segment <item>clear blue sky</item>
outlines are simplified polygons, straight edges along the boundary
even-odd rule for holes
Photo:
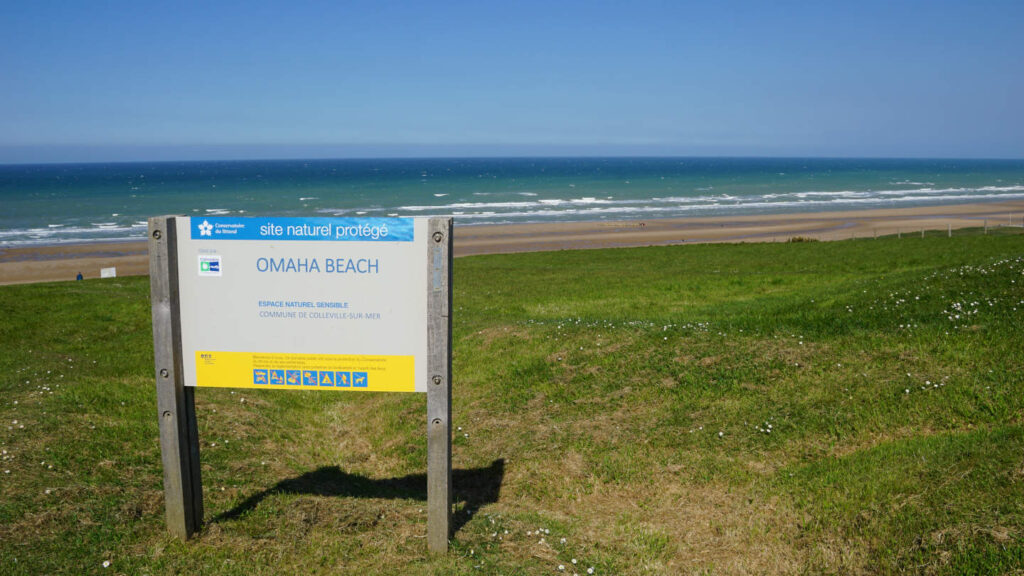
[[[991,1],[623,2],[582,1],[458,2],[327,1],[323,2],[44,2],[4,2],[0,10],[0,162],[278,157],[490,155],[744,155],[777,156],[1024,157],[1024,1]]]

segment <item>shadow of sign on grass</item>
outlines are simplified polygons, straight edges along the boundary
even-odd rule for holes
[[[337,466],[325,466],[293,478],[283,480],[270,488],[252,495],[233,508],[214,517],[212,523],[236,519],[253,510],[267,497],[276,494],[299,494],[361,498],[405,499],[427,501],[427,474],[414,474],[396,478],[374,480],[364,476],[345,472]],[[466,470],[452,469],[453,502],[457,505],[460,501],[464,504],[462,513],[454,514],[452,519],[453,533],[458,531],[482,505],[497,502],[504,476],[505,460],[499,457],[486,467]]]

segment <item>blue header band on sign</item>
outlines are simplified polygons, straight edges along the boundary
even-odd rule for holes
[[[191,240],[256,240],[378,242],[412,242],[414,235],[414,220],[410,218],[302,218],[288,217],[270,218],[248,217],[209,217],[200,219],[193,217],[191,221]]]

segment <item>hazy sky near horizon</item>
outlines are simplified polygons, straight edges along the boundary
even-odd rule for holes
[[[1018,38],[1024,23],[1024,1],[1007,1],[627,2],[332,2],[155,2],[11,2],[0,8],[0,162],[291,157],[533,155],[698,155],[941,157],[1024,157],[1024,45]]]

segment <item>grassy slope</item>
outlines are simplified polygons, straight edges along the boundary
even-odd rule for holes
[[[204,390],[197,392],[207,524],[200,538],[183,545],[164,534],[146,281],[140,278],[0,288],[0,469],[0,573],[255,574],[298,573],[556,573],[559,563],[580,574],[703,573],[1003,573],[1024,566],[1024,337],[1024,238],[1007,235],[772,245],[716,245],[475,257],[455,261],[455,458],[458,531],[448,558],[425,557],[425,404],[422,396]]]

